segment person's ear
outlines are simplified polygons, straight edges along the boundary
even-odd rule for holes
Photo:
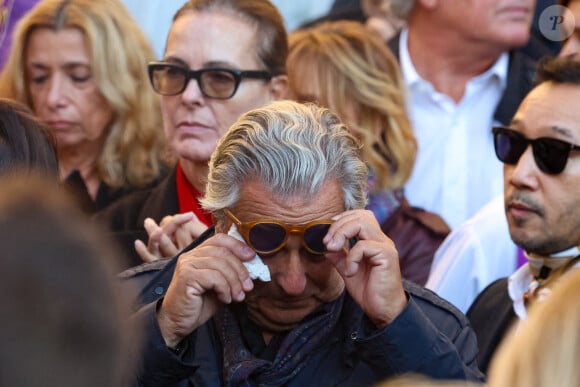
[[[289,88],[288,76],[284,74],[278,75],[273,77],[270,81],[270,93],[273,100],[287,99],[290,91]]]

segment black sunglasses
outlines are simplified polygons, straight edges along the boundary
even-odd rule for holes
[[[243,78],[270,80],[272,76],[269,72],[257,70],[238,70],[223,68],[209,68],[197,70],[192,70],[180,65],[164,62],[149,62],[148,67],[149,77],[154,90],[161,95],[170,96],[177,95],[183,92],[191,79],[195,79],[198,83],[200,90],[205,97],[216,99],[228,99],[234,96]]]
[[[534,139],[529,139],[519,132],[507,127],[500,126],[493,127],[494,143],[495,153],[499,160],[506,164],[515,165],[530,144],[532,147],[534,159],[540,170],[548,174],[558,174],[562,172],[566,165],[571,151],[576,150],[580,150],[580,146],[564,141],[553,138],[545,137]]]
[[[302,239],[302,246],[310,253],[316,255],[323,255],[327,250],[323,240],[333,222],[332,220],[323,220],[313,221],[303,225],[288,225],[280,221],[269,219],[260,219],[249,222],[242,222],[228,210],[224,209],[225,214],[235,223],[247,244],[256,252],[263,255],[273,254],[284,248],[290,234],[299,234]]]

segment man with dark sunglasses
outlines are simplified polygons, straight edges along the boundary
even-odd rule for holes
[[[504,163],[504,203],[511,239],[526,252],[527,262],[508,278],[496,280],[480,293],[468,310],[467,314],[477,334],[480,351],[478,363],[485,373],[497,347],[510,327],[525,320],[528,306],[549,297],[550,289],[567,271],[579,266],[580,224],[580,110],[578,106],[580,99],[580,62],[567,58],[545,58],[538,67],[539,84],[531,91],[521,104],[509,126],[493,128],[495,150],[497,158]]]
[[[279,101],[243,114],[220,141],[210,160],[206,192],[201,204],[211,213],[216,224],[173,259],[143,265],[122,275],[126,284],[144,283],[138,297],[138,313],[145,325],[146,341],[140,357],[141,366],[135,383],[141,386],[303,386],[372,385],[383,379],[402,373],[417,373],[444,379],[482,380],[482,376],[475,363],[477,348],[474,335],[464,315],[433,293],[401,279],[397,252],[392,241],[383,233],[372,212],[365,210],[367,171],[358,142],[334,114],[326,109],[290,101]],[[260,280],[255,278],[246,263],[260,259],[269,273]]]

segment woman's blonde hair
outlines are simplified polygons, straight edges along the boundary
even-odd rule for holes
[[[23,17],[15,28],[10,55],[0,76],[0,96],[17,100],[34,109],[27,85],[29,81],[25,72],[26,48],[31,32],[38,28],[48,28],[57,31],[68,28],[75,28],[83,33],[91,59],[92,74],[100,92],[115,111],[115,117],[108,130],[108,136],[98,161],[98,171],[101,179],[112,187],[145,186],[159,177],[166,149],[158,98],[149,85],[146,62],[155,58],[150,44],[130,13],[119,0],[43,0]]]
[[[507,387],[580,386],[580,368],[577,364],[580,357],[580,336],[578,332],[580,324],[580,270],[573,269],[557,282],[546,299],[531,306],[527,320],[520,326],[515,327],[499,348],[491,363],[488,378],[488,386],[493,387]]]
[[[363,150],[364,157],[376,178],[374,189],[396,189],[404,186],[411,174],[416,157],[417,145],[406,110],[404,94],[405,87],[398,63],[384,42],[377,36],[372,33],[361,23],[352,21],[337,21],[324,23],[310,28],[296,31],[289,35],[289,55],[287,63],[290,86],[296,96],[300,99],[301,93],[297,85],[304,75],[316,83],[318,100],[314,101],[335,111],[364,145]]]

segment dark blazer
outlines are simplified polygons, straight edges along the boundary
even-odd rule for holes
[[[62,183],[65,188],[72,196],[81,210],[90,216],[103,210],[117,201],[136,192],[145,191],[157,185],[166,173],[163,171],[161,177],[148,184],[146,187],[140,188],[134,187],[112,188],[102,181],[99,186],[94,201],[90,195],[83,179],[78,170],[73,170]]]
[[[158,185],[148,190],[133,193],[117,201],[94,216],[95,220],[103,224],[113,235],[126,259],[123,269],[144,263],[133,248],[135,239],[140,239],[145,242],[149,239],[143,225],[145,220],[148,216],[158,222],[166,215],[178,214],[179,210],[176,181],[176,167]]]
[[[519,105],[526,95],[533,88],[537,60],[543,56],[552,54],[548,48],[540,44],[536,44],[537,40],[533,36],[529,44],[523,48],[509,51],[509,63],[507,79],[507,84],[501,99],[496,108],[494,115],[495,120],[505,125],[509,124]],[[399,43],[400,37],[400,32],[388,42],[388,45],[397,59],[399,59],[399,51],[400,47]]]
[[[497,348],[513,323],[517,321],[517,317],[513,309],[513,302],[509,296],[507,287],[508,283],[507,278],[501,278],[488,285],[477,297],[472,304],[466,314],[471,323],[472,327],[476,334],[479,348],[478,361],[479,368],[483,373],[487,373],[490,362]]]
[[[466,318],[456,308],[430,291],[410,282],[402,281],[410,302],[401,315],[385,329],[375,332],[376,328],[369,325],[359,306],[351,300],[345,304],[340,322],[331,335],[332,339],[319,345],[306,360],[307,365],[284,386],[356,386],[375,385],[380,379],[407,372],[422,373],[438,379],[461,379],[482,381],[483,376],[477,368],[476,361],[477,347],[474,335]],[[155,309],[157,301],[164,297],[173,275],[177,258],[161,260],[129,269],[120,275],[121,283],[136,299],[135,309],[140,309],[136,316],[141,317],[146,325],[145,341],[139,374],[139,386],[223,386],[221,378],[223,348],[219,339],[215,334],[213,320],[209,321],[188,337],[186,347],[179,358],[168,351],[155,322]],[[194,248],[215,233],[211,227],[181,253]],[[257,385],[248,381],[247,386]]]

